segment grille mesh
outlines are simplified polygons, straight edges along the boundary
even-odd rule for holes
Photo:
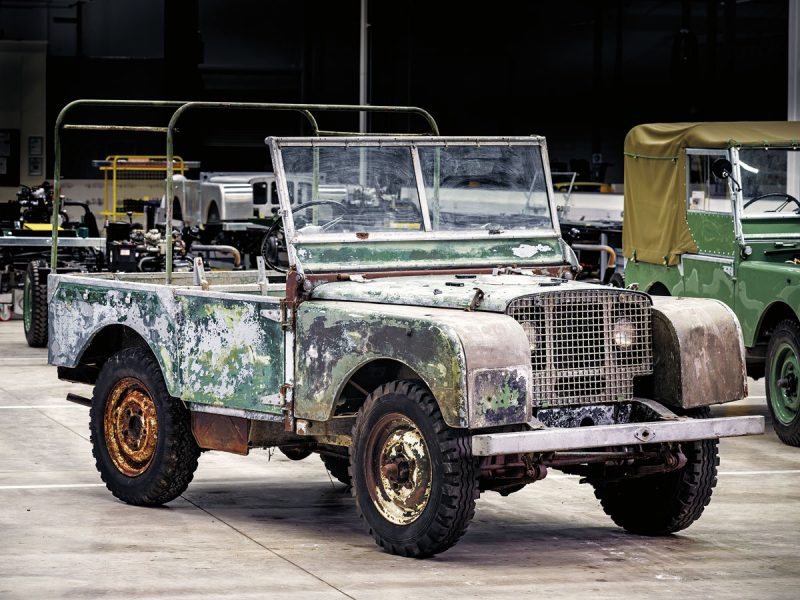
[[[530,342],[533,377],[533,395],[537,406],[588,404],[629,400],[633,397],[633,377],[652,372],[651,325],[651,311],[649,299],[644,294],[598,287],[598,289],[557,291],[519,298],[510,303],[507,313],[521,323]]]

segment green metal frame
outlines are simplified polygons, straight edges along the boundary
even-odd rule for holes
[[[401,133],[366,133],[320,130],[313,111],[344,112],[401,113],[421,116],[430,128],[428,135],[439,136],[438,126],[430,113],[418,107],[357,105],[279,103],[214,102],[200,101],[124,100],[79,99],[69,103],[61,111],[56,119],[54,135],[55,152],[51,266],[54,273],[57,265],[58,225],[61,185],[61,130],[106,131],[125,131],[166,134],[166,156],[167,172],[165,198],[171,198],[174,191],[174,172],[173,163],[174,135],[178,119],[189,109],[218,109],[292,111],[302,114],[308,121],[315,137],[325,136],[372,135],[410,135]],[[156,126],[92,124],[70,124],[64,122],[67,113],[77,106],[127,107],[150,108],[175,108],[166,127]],[[166,244],[166,267],[165,280],[168,285],[172,278],[172,244]],[[167,224],[172,222],[172,202],[165,202]]]

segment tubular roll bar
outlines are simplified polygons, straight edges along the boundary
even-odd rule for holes
[[[166,220],[171,234],[173,207],[174,181],[174,135],[178,119],[189,109],[230,109],[276,111],[292,111],[303,115],[309,123],[315,136],[332,136],[365,135],[354,132],[320,130],[312,111],[392,113],[416,114],[426,120],[430,135],[439,136],[439,128],[430,113],[417,107],[358,105],[276,103],[217,102],[197,101],[129,100],[112,100],[80,99],[69,103],[60,112],[56,120],[54,133],[55,155],[51,261],[51,269],[56,272],[58,253],[58,217],[60,206],[61,180],[61,130],[106,131],[125,131],[166,134],[166,162],[167,174],[165,188],[165,198]],[[167,127],[155,126],[88,124],[72,124],[64,123],[67,113],[76,106],[128,107],[149,108],[175,108]],[[173,248],[171,243],[166,243],[166,284],[171,283],[172,276]]]

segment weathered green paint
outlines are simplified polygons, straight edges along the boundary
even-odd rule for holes
[[[557,290],[568,285],[572,289],[597,289],[594,285],[580,282],[572,283],[544,276],[517,274],[507,275],[479,275],[466,277],[462,275],[436,275],[397,277],[369,279],[363,282],[345,281],[326,283],[315,287],[312,296],[316,300],[339,300],[447,308],[467,310],[479,289],[483,294],[483,298],[475,310],[487,312],[504,312],[511,301],[521,296]]]
[[[160,365],[170,394],[186,401],[258,411],[280,413],[278,393],[283,380],[283,333],[278,322],[263,315],[262,310],[277,311],[277,304],[266,297],[237,295],[226,299],[223,294],[205,297],[162,286],[104,281],[87,283],[88,278],[68,278],[54,276],[56,287],[50,303],[50,326],[49,363],[75,368],[95,336],[109,325],[123,325],[138,333],[147,343]]]
[[[525,239],[485,239],[435,240],[415,239],[383,241],[366,240],[360,241],[352,233],[352,241],[345,243],[296,243],[297,256],[305,271],[315,273],[399,269],[417,269],[516,266],[520,267],[551,264],[563,264],[564,260],[555,231],[552,237]]]
[[[700,253],[724,256],[733,256],[738,249],[734,233],[734,219],[733,214],[687,211],[687,221],[691,235],[698,247]]]
[[[259,411],[280,412],[278,393],[284,378],[284,346],[283,333],[278,322],[262,317],[259,311],[263,305],[255,296],[251,302],[240,300],[223,300],[198,296],[177,296],[182,317],[180,328],[180,345],[178,361],[182,377],[181,398],[186,401]]]
[[[173,358],[177,356],[177,336],[178,330],[175,308],[170,294],[165,295],[152,291],[133,289],[108,288],[107,283],[99,281],[95,284],[71,282],[61,276],[51,275],[50,285],[56,284],[56,288],[49,303],[49,363],[60,366],[75,367],[96,335],[105,328],[112,325],[124,325],[139,334],[149,345],[160,365],[169,391],[173,395],[178,395],[180,388],[180,374],[176,369]]]
[[[375,360],[388,359],[405,364],[430,388],[438,402],[446,422],[452,426],[466,427],[468,419],[466,392],[466,362],[458,335],[452,327],[437,322],[437,314],[426,315],[401,307],[393,308],[371,304],[310,301],[302,304],[297,311],[296,340],[295,415],[299,418],[326,420],[331,416],[335,403],[351,375],[364,365]]]
[[[471,427],[484,427],[507,422],[523,422],[528,420],[529,408],[529,382],[527,378],[527,373],[513,370],[504,370],[490,369],[476,372],[473,376],[471,394],[475,400],[475,410],[471,420]]]

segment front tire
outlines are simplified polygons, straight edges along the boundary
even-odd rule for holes
[[[117,353],[108,360],[101,370],[95,386],[90,413],[91,441],[97,468],[103,481],[114,496],[129,504],[145,506],[157,506],[172,500],[184,492],[193,477],[200,451],[191,432],[189,412],[178,400],[169,396],[159,365],[148,350],[141,348],[128,348]]]
[[[23,281],[23,326],[27,342],[30,347],[46,347],[48,340],[48,317],[47,294],[47,280],[42,281],[42,275],[40,271],[42,264],[38,261],[32,261],[27,266]]]
[[[794,320],[784,320],[778,324],[770,337],[767,351],[766,366],[766,388],[767,402],[775,431],[782,442],[792,446],[800,446],[800,327]]]
[[[426,388],[414,381],[394,381],[378,388],[368,397],[358,414],[350,450],[352,489],[358,510],[378,545],[390,553],[410,557],[423,558],[442,552],[455,544],[465,531],[474,514],[475,500],[478,496],[478,475],[477,460],[472,457],[468,432],[449,428],[445,423],[434,398]]]
[[[603,509],[617,525],[632,533],[651,536],[663,536],[686,528],[699,518],[708,504],[717,480],[718,452],[718,438],[682,443],[681,447],[687,459],[687,464],[679,470],[610,482],[594,479],[595,494]],[[705,419],[710,413],[707,408],[692,410],[688,416]]]

